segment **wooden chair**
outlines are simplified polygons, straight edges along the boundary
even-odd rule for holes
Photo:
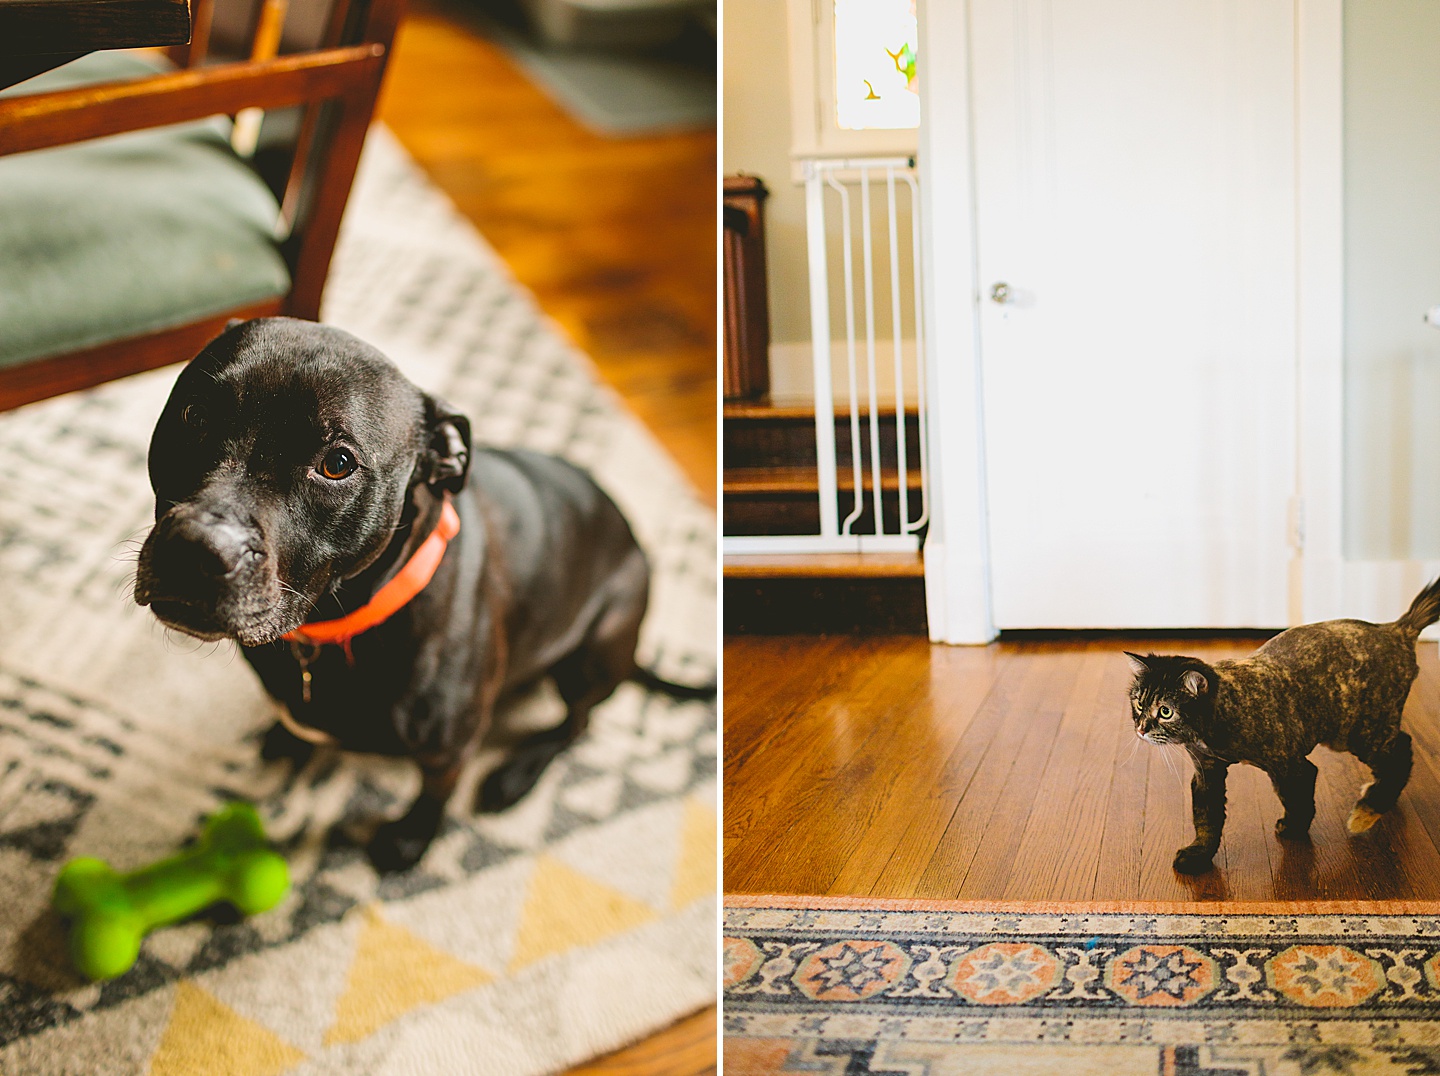
[[[231,319],[278,314],[316,319],[339,227],[405,0],[333,0],[319,47],[277,55],[284,0],[263,0],[248,60],[205,64],[213,0],[192,0],[192,43],[170,50],[179,70],[25,94],[25,84],[0,97],[0,263],[24,266],[28,251],[65,248],[86,238],[63,235],[51,244],[45,229],[65,229],[69,212],[46,201],[45,181],[34,177],[34,168],[51,168],[60,158],[39,154],[25,159],[28,177],[44,209],[31,221],[15,221],[25,208],[5,207],[7,167],[16,155],[82,144],[114,149],[125,166],[155,159],[144,135],[92,143],[124,132],[197,130],[169,127],[226,114],[238,117],[235,138],[253,141],[255,110],[304,109],[282,193],[265,189],[240,153],[232,153],[214,133],[189,138],[183,152],[208,168],[239,169],[274,211],[274,235],[254,235],[260,243],[273,242],[273,283],[262,297],[208,298],[209,309],[169,314],[158,307],[146,317],[162,323],[138,332],[89,323],[79,344],[27,354],[43,344],[13,345],[7,358],[3,351],[8,330],[13,343],[29,316],[41,318],[40,338],[63,334],[97,298],[94,288],[64,288],[62,271],[45,285],[64,298],[56,311],[37,301],[0,320],[0,410],[190,358]],[[16,250],[5,249],[5,225],[27,229]],[[157,297],[132,276],[122,281],[162,307],[166,296]],[[12,276],[12,299],[33,278]],[[110,175],[102,192],[108,197],[124,184]],[[213,201],[216,184],[202,180],[198,191]],[[142,235],[140,250],[163,249],[160,236],[152,248]],[[68,184],[83,162],[63,169]],[[224,246],[208,256],[223,263]],[[190,189],[177,177],[176,192]],[[112,276],[129,268],[109,266]]]

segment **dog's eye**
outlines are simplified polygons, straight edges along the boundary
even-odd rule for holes
[[[181,418],[186,425],[197,431],[203,431],[208,423],[208,417],[205,408],[200,405],[191,403],[182,410]]]
[[[338,480],[348,476],[357,468],[357,462],[354,456],[348,449],[341,447],[336,447],[329,450],[321,462],[320,473],[325,477],[332,480]]]
[[[1174,716],[1174,711],[1170,706],[1162,704],[1158,709],[1158,716],[1163,720],[1168,720]]]
[[[342,447],[335,447],[328,451],[321,463],[320,472],[324,477],[333,480],[339,480],[351,474],[357,468],[357,461],[350,451]]]

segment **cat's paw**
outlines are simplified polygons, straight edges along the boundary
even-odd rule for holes
[[[1181,873],[1193,875],[1203,874],[1212,869],[1214,850],[1196,845],[1191,845],[1180,849],[1176,854],[1173,863],[1174,869]]]
[[[1347,828],[1351,834],[1359,834],[1367,831],[1374,826],[1382,815],[1362,802],[1356,804],[1347,822]]]
[[[1308,839],[1309,821],[1302,823],[1282,817],[1275,823],[1275,832],[1277,836],[1283,839],[1298,841]]]

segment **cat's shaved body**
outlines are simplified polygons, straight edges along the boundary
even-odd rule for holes
[[[1414,648],[1421,629],[1440,618],[1439,579],[1419,594],[1403,617],[1387,625],[1345,619],[1300,626],[1275,636],[1247,658],[1207,664],[1193,657],[1129,654],[1137,670],[1130,697],[1137,734],[1151,742],[1184,746],[1196,766],[1191,792],[1196,841],[1178,851],[1173,865],[1185,874],[1209,870],[1224,823],[1226,770],[1234,763],[1252,764],[1268,773],[1285,810],[1275,829],[1281,837],[1303,838],[1313,818],[1316,769],[1306,756],[1319,744],[1354,754],[1370,767],[1376,779],[1365,787],[1348,823],[1352,833],[1364,831],[1394,805],[1410,774],[1411,738],[1399,727],[1403,707],[1418,670]]]

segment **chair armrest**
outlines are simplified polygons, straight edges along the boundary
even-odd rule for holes
[[[191,16],[186,0],[106,0],[105,4],[81,0],[0,0],[0,54],[8,58],[53,53],[78,54],[93,50],[187,43],[191,34]]]
[[[0,156],[72,143],[120,133],[201,119],[218,114],[232,114],[244,108],[277,109],[308,102],[342,97],[370,86],[384,63],[385,45],[375,43],[282,56],[268,61],[235,63],[31,95],[0,98]]]

